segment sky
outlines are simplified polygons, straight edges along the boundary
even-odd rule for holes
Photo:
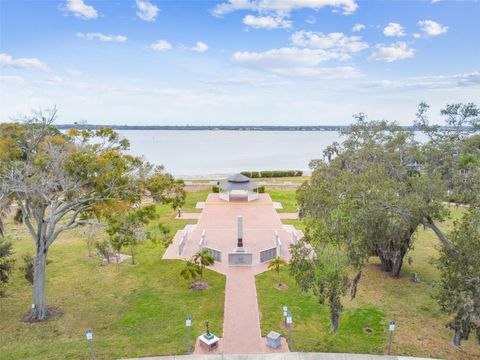
[[[175,125],[343,125],[351,123],[353,114],[363,112],[373,119],[395,120],[403,125],[412,124],[418,103],[425,101],[431,105],[431,122],[440,122],[439,109],[452,102],[480,102],[480,1],[282,0],[164,1],[154,0],[61,0],[0,0],[0,122],[12,121],[35,110],[57,107],[59,112],[57,123],[86,122],[90,124]]]

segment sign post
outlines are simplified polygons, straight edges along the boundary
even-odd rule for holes
[[[284,303],[283,308],[283,313],[285,324],[286,327],[287,325],[287,321],[288,309],[286,305]]]
[[[91,359],[94,360],[95,360],[94,350],[93,345],[93,334],[91,329],[86,329],[85,332],[87,340],[88,346],[91,352]]]
[[[393,336],[393,332],[395,331],[395,327],[396,323],[393,319],[389,324],[389,332],[388,349],[388,355],[392,354],[391,353],[391,349]]]
[[[293,352],[293,343],[292,328],[293,318],[292,320],[292,315],[289,311],[286,318],[286,320],[288,328],[290,344],[290,351]]]
[[[191,316],[187,316],[186,319],[187,338],[187,353],[190,354],[191,354],[190,337],[190,329],[192,324],[192,320]]]

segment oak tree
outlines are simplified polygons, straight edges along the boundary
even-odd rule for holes
[[[117,208],[119,203],[125,210],[137,206],[148,197],[157,202],[168,202],[175,203],[184,196],[182,185],[160,168],[155,167],[140,158],[128,154],[129,143],[109,128],[73,130],[62,133],[54,125],[57,114],[56,108],[49,111],[35,113],[16,123],[0,124],[0,198],[1,210],[5,210],[14,205],[21,209],[24,225],[28,230],[33,241],[35,250],[33,296],[31,312],[25,317],[25,321],[40,321],[46,319],[51,312],[47,305],[46,290],[46,262],[49,249],[62,233],[75,228],[84,223],[82,215],[95,208],[104,209]]]

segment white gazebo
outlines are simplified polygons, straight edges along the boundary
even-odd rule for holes
[[[258,199],[258,190],[259,186],[255,183],[252,183],[249,178],[241,174],[236,174],[231,176],[224,182],[220,183],[219,188],[219,197],[223,200],[227,201],[242,200],[253,201]]]

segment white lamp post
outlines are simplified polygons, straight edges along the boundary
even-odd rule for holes
[[[191,353],[190,342],[190,329],[192,324],[192,320],[191,316],[187,316],[186,319],[187,337],[187,353],[189,354]]]
[[[286,325],[287,325],[287,321],[286,318],[287,320],[288,309],[286,305],[284,303],[283,308],[283,313],[285,324]]]
[[[388,355],[392,354],[391,353],[392,342],[393,334],[394,330],[395,332],[395,327],[396,323],[395,320],[393,320],[389,322],[389,332],[388,349]]]
[[[292,324],[293,322],[292,315],[289,311],[286,318],[286,320],[288,328],[290,344],[290,351],[294,352],[293,348],[293,344],[292,329]]]
[[[91,329],[86,329],[85,332],[88,345],[91,351],[91,359],[94,360],[95,360],[95,357],[93,345],[93,333]]]

